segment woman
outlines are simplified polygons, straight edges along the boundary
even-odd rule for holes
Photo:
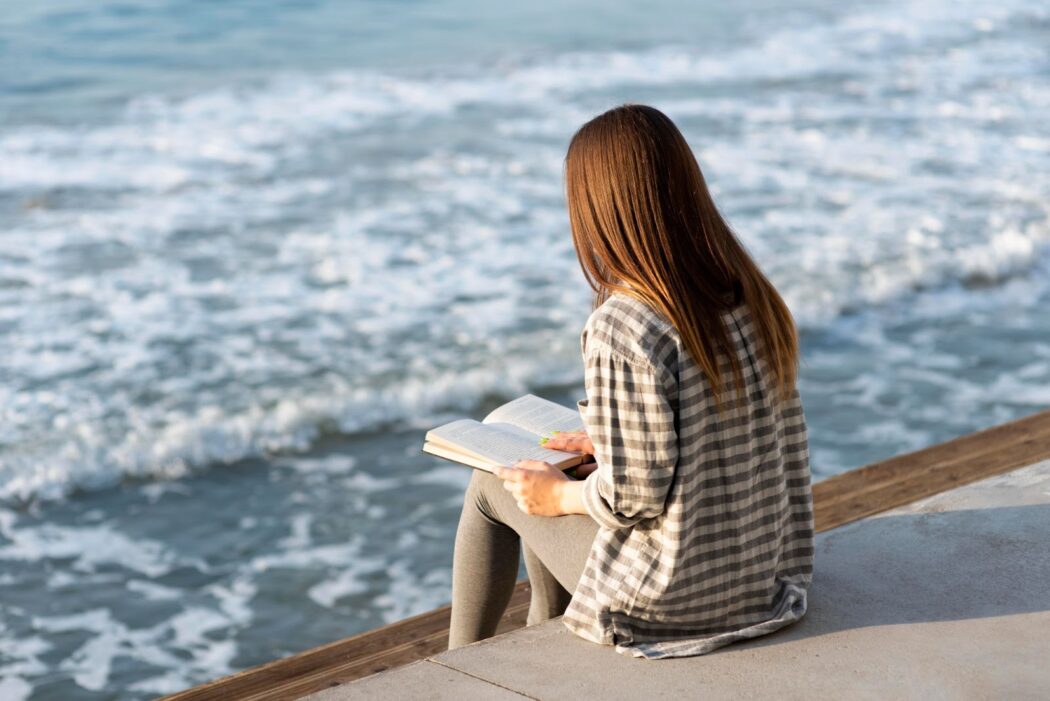
[[[450,649],[493,635],[512,593],[521,543],[532,590],[529,625],[564,613],[564,624],[581,637],[638,657],[655,658],[702,654],[736,640],[758,636],[794,622],[804,614],[812,571],[812,505],[806,426],[795,383],[798,364],[797,332],[785,303],[740,244],[714,204],[697,163],[681,133],[665,115],[649,106],[627,105],[610,110],[584,125],[572,139],[566,160],[568,206],[574,243],[583,272],[595,293],[595,304],[581,335],[587,397],[577,403],[586,431],[552,436],[546,446],[593,455],[594,466],[574,481],[546,462],[524,461],[493,474],[475,473],[468,488],[455,545]]]

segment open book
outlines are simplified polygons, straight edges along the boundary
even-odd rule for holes
[[[456,462],[490,472],[498,465],[511,466],[519,460],[530,459],[544,461],[564,470],[580,465],[584,457],[580,454],[544,448],[540,443],[541,438],[548,437],[554,431],[579,431],[585,429],[579,412],[531,394],[527,394],[503,405],[492,411],[480,422],[470,419],[457,420],[427,431],[422,451]]]

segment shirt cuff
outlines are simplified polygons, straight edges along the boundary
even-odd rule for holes
[[[627,519],[614,513],[609,507],[599,490],[599,483],[598,470],[596,469],[588,475],[584,481],[582,493],[582,502],[585,509],[592,518],[602,527],[615,530],[627,528],[635,524],[640,519]]]

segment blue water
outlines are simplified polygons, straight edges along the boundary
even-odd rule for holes
[[[650,102],[673,116],[691,142],[722,209],[791,305],[803,332],[802,390],[817,478],[1050,407],[1050,11],[1040,2],[721,3],[529,3],[507,8],[458,2],[40,2],[4,7],[0,33],[0,699],[149,698],[447,602],[452,535],[467,471],[419,454],[422,430],[452,415],[477,414],[527,390],[570,403],[583,394],[578,338],[590,299],[571,248],[561,183],[563,152],[574,129],[592,115],[623,100]]]

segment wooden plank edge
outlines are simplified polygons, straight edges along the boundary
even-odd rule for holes
[[[436,652],[427,646],[428,641],[439,640],[442,649],[446,648],[451,607],[446,605],[390,624],[281,658],[163,697],[162,701],[210,701],[216,699],[293,699],[299,696],[281,694],[284,688],[295,683],[296,679],[313,677],[320,673],[354,667],[359,673],[343,679],[341,683],[424,658]],[[525,579],[516,585],[509,604],[497,630],[503,632],[523,627],[529,604],[530,589]],[[319,690],[333,684],[322,684],[314,690]],[[428,648],[422,652],[417,647]]]
[[[959,486],[1050,458],[1050,410],[1033,415],[911,453],[895,457],[825,479],[813,485],[815,527],[818,532],[843,525]],[[907,469],[909,456],[916,459],[911,469]],[[936,459],[940,448],[944,448],[941,461]]]
[[[321,690],[355,681],[382,671],[428,658],[447,649],[448,629],[435,633],[420,641],[421,645],[413,645],[410,651],[391,651],[390,655],[382,653],[370,656],[366,661],[352,660],[344,664],[318,669],[308,675],[289,678],[269,689],[243,696],[237,696],[238,701],[290,701]],[[528,603],[508,609],[496,631],[497,635],[517,630],[525,626],[528,609]],[[528,581],[518,582],[517,588],[527,588]]]
[[[825,503],[841,498],[853,499],[866,489],[877,489],[883,485],[896,481],[904,474],[914,474],[917,469],[936,469],[941,466],[980,455],[989,455],[1008,446],[1039,436],[1050,435],[1050,411],[1044,411],[962,436],[909,453],[896,456],[828,478],[816,485],[820,487],[820,500]]]
[[[854,498],[841,498],[829,503],[817,502],[815,493],[815,521],[821,526],[816,530],[827,530],[977,481],[1029,465],[1050,458],[1050,434],[1022,441],[1008,448],[996,451],[995,462],[991,462],[987,453],[956,461],[932,473],[922,472],[902,476],[896,480],[865,491]]]
[[[1050,411],[1045,411],[824,479],[813,486],[815,531],[825,531],[944,491],[1050,458]],[[446,649],[450,606],[446,606],[249,669],[164,697],[163,701],[205,701],[236,699],[240,701],[280,701],[289,700],[427,657]],[[528,608],[528,582],[517,583],[512,599],[498,629],[500,633],[523,627]]]

